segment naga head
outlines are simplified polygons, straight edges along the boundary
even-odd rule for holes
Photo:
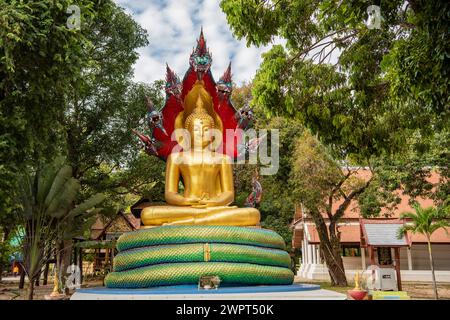
[[[146,98],[147,110],[147,122],[149,126],[152,131],[156,127],[160,129],[163,133],[167,135],[166,131],[163,126],[163,116],[161,112],[156,110],[154,107],[153,103],[149,97]]]
[[[197,42],[197,47],[193,51],[190,57],[189,61],[190,65],[194,70],[197,74],[197,79],[202,81],[203,76],[209,71],[212,61],[212,56],[206,46],[206,42],[203,35],[203,30],[201,30],[200,36]]]
[[[237,126],[241,129],[245,130],[250,126],[254,119],[254,116],[252,108],[248,105],[245,105],[245,106],[241,108],[236,112],[235,117],[238,122]]]
[[[171,95],[175,96],[176,99],[179,100],[181,99],[182,86],[181,82],[179,78],[174,71],[171,70],[167,64],[166,65],[166,83],[165,88],[166,94],[170,96]]]
[[[231,68],[231,62],[230,62],[227,69],[219,80],[216,85],[216,90],[217,88],[218,95],[221,100],[226,99],[227,99],[231,96],[232,90]]]

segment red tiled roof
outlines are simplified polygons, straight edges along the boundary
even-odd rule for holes
[[[338,230],[341,232],[341,243],[360,243],[361,238],[360,225],[341,225]],[[450,243],[450,228],[446,228],[448,234],[446,234],[445,230],[441,229],[438,230],[432,234],[431,241],[433,243]],[[309,242],[313,244],[319,244],[320,242],[318,234],[315,225],[307,225],[308,231],[311,240]],[[408,236],[412,243],[427,243],[426,237],[420,234],[413,234],[408,231]],[[294,246],[299,248],[301,240],[295,239],[296,244]]]
[[[410,196],[403,194],[402,190],[397,190],[396,193],[400,198],[401,200],[395,209],[390,212],[385,208],[382,208],[380,215],[381,218],[399,218],[401,214],[407,211],[414,211],[412,207],[409,204]],[[357,219],[361,218],[361,214],[356,200],[352,200],[350,204],[344,213],[343,219]],[[369,169],[360,169],[352,176],[355,178],[361,179],[365,181],[369,180],[372,174]],[[432,199],[417,197],[415,200],[423,207],[435,206]],[[438,173],[433,171],[427,181],[433,184],[435,184],[439,182],[440,177]],[[344,199],[342,198],[338,200],[333,202],[332,207],[332,211],[335,212],[342,203],[343,203]],[[294,221],[299,219],[296,217],[301,217],[301,213],[294,212]],[[328,218],[326,212],[323,212],[322,215],[326,220]]]
[[[439,229],[434,232],[431,237],[431,242],[434,243],[450,243],[450,228],[446,228],[445,227],[446,231],[443,229]],[[425,236],[421,234],[415,234],[409,233],[413,243],[427,243],[427,240]]]
[[[361,238],[360,233],[360,229],[359,225],[342,225],[337,229],[341,232],[340,241],[342,243],[355,243],[355,242],[359,243]],[[308,225],[307,227],[310,238],[309,242],[313,244],[319,244],[320,242],[316,227],[313,225]]]

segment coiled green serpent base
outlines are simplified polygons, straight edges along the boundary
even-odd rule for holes
[[[292,284],[294,275],[289,268],[290,262],[289,254],[284,250],[285,246],[283,239],[276,233],[271,230],[228,226],[164,226],[150,229],[145,229],[125,234],[118,239],[117,246],[119,253],[114,260],[114,272],[108,274],[105,280],[106,286],[112,288],[141,288],[165,285],[197,284],[201,276],[216,275],[220,277],[221,284],[234,285]]]

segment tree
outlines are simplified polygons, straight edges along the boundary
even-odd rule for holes
[[[341,1],[328,0],[322,1],[284,0],[278,1],[256,0],[222,0],[220,5],[234,34],[238,39],[245,38],[248,44],[265,45],[271,42],[276,36],[286,40],[286,47],[289,52],[289,59],[280,70],[263,68],[260,73],[266,76],[267,88],[284,88],[283,93],[286,98],[296,92],[305,92],[301,86],[296,89],[285,86],[285,80],[290,83],[301,74],[306,74],[296,63],[301,60],[311,60],[319,64],[328,63],[333,53],[340,56],[335,66],[345,73],[355,97],[362,102],[368,103],[372,100],[382,108],[382,102],[387,98],[393,99],[393,104],[404,112],[404,116],[413,116],[407,120],[416,125],[423,121],[427,123],[439,123],[441,128],[447,123],[449,114],[448,105],[449,63],[449,44],[445,39],[449,24],[447,17],[450,7],[447,1],[436,1],[432,3],[422,0],[375,2],[345,0]],[[369,5],[377,5],[380,10],[380,25],[377,26],[369,21]],[[294,100],[293,109],[301,109],[299,103]],[[279,86],[272,82],[275,78],[280,80]],[[277,65],[276,59],[271,59],[273,63]],[[286,106],[280,105],[281,110]]]
[[[164,179],[163,160],[147,157],[139,153],[141,141],[132,133],[132,129],[137,129],[143,132],[147,130],[145,121],[146,107],[145,98],[150,97],[156,107],[161,107],[164,102],[164,81],[156,81],[150,85],[133,82],[133,65],[138,57],[137,49],[148,44],[147,32],[119,7],[110,0],[102,4],[102,11],[98,13],[86,27],[86,36],[92,44],[93,49],[85,53],[93,67],[83,69],[84,77],[71,83],[67,101],[67,111],[60,120],[63,125],[64,138],[68,159],[73,169],[74,177],[79,180],[83,188],[83,193],[86,197],[97,192],[102,192],[108,195],[104,205],[111,208],[110,212],[116,213],[119,207],[126,207],[141,197],[151,198],[155,201],[160,200],[158,192]]]
[[[2,237],[0,240],[0,283],[2,280],[2,276],[6,266],[7,267],[8,267],[10,262],[11,257],[13,256],[16,250],[14,249],[16,249],[10,242],[11,240],[9,236],[12,234],[7,235],[6,233],[1,233],[1,229],[0,228],[0,235],[2,234]]]
[[[148,44],[147,33],[134,20],[112,1],[93,1],[85,0],[77,2],[81,15],[81,28],[68,28],[66,11],[71,1],[43,1],[36,2],[1,2],[0,21],[3,27],[0,32],[0,122],[0,198],[0,222],[6,224],[13,217],[14,195],[18,173],[26,166],[36,167],[40,161],[53,158],[55,154],[65,154],[73,169],[74,177],[80,180],[85,198],[96,192],[103,179],[107,179],[104,168],[114,171],[135,168],[133,164],[138,156],[137,143],[130,130],[142,124],[146,109],[144,101],[145,96],[151,96],[154,101],[162,100],[159,83],[154,86],[132,83],[132,66],[138,57],[137,48]],[[121,187],[122,181],[110,189]]]
[[[67,98],[66,114],[60,118],[60,122],[63,126],[65,140],[68,152],[68,158],[74,170],[74,177],[85,183],[84,177],[89,170],[99,168],[101,164],[111,165],[116,169],[122,164],[133,158],[132,147],[138,146],[131,130],[142,124],[146,109],[145,96],[149,96],[157,103],[163,100],[161,93],[162,84],[159,82],[153,86],[132,83],[133,65],[138,57],[137,49],[148,44],[147,33],[127,14],[119,7],[111,1],[102,2],[101,9],[86,27],[85,34],[92,45],[92,49],[83,53],[90,62],[90,67],[82,69],[84,77],[71,82]]]
[[[365,181],[354,176],[358,170],[350,168],[342,169],[340,164],[332,158],[326,148],[313,136],[306,130],[297,140],[293,160],[293,167],[290,181],[290,185],[294,198],[302,204],[305,209],[311,216],[316,226],[320,241],[320,247],[330,275],[332,285],[346,286],[347,284],[344,267],[342,262],[340,241],[337,228],[337,224],[353,200],[357,200],[358,196],[369,186],[373,178]],[[329,225],[326,224],[325,217],[329,218]],[[336,209],[333,209],[335,203],[339,204]]]
[[[34,283],[42,268],[55,242],[59,243],[91,216],[94,212],[90,210],[104,200],[104,195],[98,194],[75,206],[80,188],[80,182],[72,176],[72,168],[64,163],[64,158],[58,156],[53,163],[44,165],[35,172],[23,173],[20,180],[20,191],[18,200],[20,207],[17,212],[23,228],[19,226],[17,231],[20,235],[22,240],[23,260],[23,267],[29,280],[28,299],[33,300]]]
[[[450,227],[449,218],[450,220],[449,207],[441,207],[437,208],[431,207],[423,208],[419,205],[415,203],[414,208],[415,212],[406,212],[401,215],[401,219],[410,219],[411,223],[406,223],[403,227],[399,229],[398,235],[400,239],[407,231],[411,231],[413,233],[419,233],[425,235],[428,245],[428,249],[434,292],[435,299],[438,299],[438,293],[435,276],[434,266],[431,243],[431,237],[434,232],[441,228]]]
[[[289,250],[291,248],[292,232],[290,226],[294,209],[295,200],[291,194],[286,191],[286,181],[289,181],[292,168],[292,159],[296,140],[302,133],[304,128],[298,120],[279,117],[274,117],[269,119],[262,108],[255,106],[253,109],[255,119],[253,128],[257,130],[261,129],[270,130],[284,128],[279,133],[279,168],[276,174],[265,176],[260,176],[260,180],[263,190],[262,199],[258,208],[261,214],[261,225],[265,228],[274,230],[282,236],[287,244]],[[236,202],[238,206],[242,206],[252,189],[251,185],[252,177],[255,169],[259,169],[259,165],[241,164],[234,165],[234,178],[236,194]],[[252,84],[244,84],[233,89],[232,100],[234,107],[238,109],[250,104],[252,97],[251,92]]]
[[[89,62],[84,52],[92,49],[90,43],[83,31],[84,24],[81,29],[69,29],[66,25],[68,18],[66,10],[73,2],[68,0],[14,1],[0,0],[0,72],[0,161],[2,165],[0,169],[0,216],[10,214],[14,207],[14,191],[17,187],[17,177],[23,166],[32,164],[42,159],[51,158],[61,149],[61,127],[58,119],[65,111],[66,95],[72,82],[84,76],[81,71],[89,66]],[[77,1],[84,22],[94,15],[99,6],[94,1]]]
[[[378,208],[364,207],[366,212],[376,216],[384,199],[374,197],[373,191],[390,192],[394,184],[388,185],[383,183],[393,179],[382,179],[380,172],[387,172],[386,164],[407,151],[420,153],[408,144],[412,135],[420,135],[421,139],[433,138],[446,130],[449,126],[448,92],[449,78],[449,45],[445,38],[448,22],[449,4],[443,1],[432,3],[425,1],[392,1],[381,5],[382,22],[379,29],[366,26],[368,4],[364,1],[286,1],[221,0],[221,7],[236,38],[245,38],[248,44],[261,45],[269,44],[276,36],[286,40],[286,46],[274,45],[266,54],[253,82],[253,105],[262,107],[269,116],[294,117],[315,134],[320,142],[326,145],[328,154],[343,163],[369,167],[373,172],[373,178],[362,189],[353,190],[366,204],[377,203]],[[423,168],[423,162],[410,163],[411,172],[419,173]],[[447,190],[448,174],[443,180],[443,190]],[[396,167],[405,167],[405,162],[396,161]],[[395,170],[389,170],[391,178],[395,175]],[[448,172],[444,164],[440,172]],[[342,179],[330,180],[339,184]],[[387,200],[395,202],[392,197],[387,196]],[[341,285],[345,278],[341,272]],[[319,221],[322,217],[316,212]]]

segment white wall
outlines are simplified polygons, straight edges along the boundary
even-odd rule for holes
[[[413,244],[411,248],[412,266],[412,270],[430,270],[429,258],[428,249],[426,244]],[[434,262],[435,270],[450,270],[450,244],[433,244],[432,247],[433,258]],[[401,270],[408,270],[407,249],[405,248],[401,248],[400,253],[400,262]]]
[[[362,261],[361,257],[341,257],[343,258],[344,268],[346,270],[362,270]],[[366,262],[367,264],[367,260],[366,258]]]

